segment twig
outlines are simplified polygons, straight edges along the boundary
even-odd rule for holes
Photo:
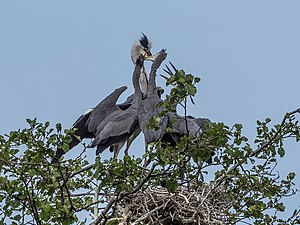
[[[70,204],[70,208],[69,211],[72,212],[72,210],[76,211],[76,209],[73,204],[71,196],[71,193],[69,189],[67,184],[68,180],[68,175],[67,178],[65,178],[60,166],[60,164],[58,164],[58,167],[57,167],[63,181],[62,188],[63,186],[66,190],[68,199]]]
[[[89,165],[88,165],[82,168],[82,169],[71,174],[68,176],[71,178],[81,173],[94,167],[95,165],[96,164],[91,164]]]
[[[36,205],[36,203],[33,195],[32,197],[29,191],[27,182],[22,177],[21,179],[25,187],[26,192],[28,197],[31,209],[33,214],[33,218],[35,219],[37,225],[41,225],[41,221],[40,220],[39,215]]]
[[[96,202],[100,201],[99,200],[99,189],[98,185],[95,189],[95,192],[94,197],[95,195],[94,200]],[[96,203],[94,207],[94,220],[96,220],[98,216],[98,203]]]
[[[142,221],[147,218],[155,212],[160,209],[164,207],[165,205],[163,204],[159,206],[150,211],[138,219],[134,222],[131,224],[134,225]]]
[[[80,208],[76,209],[76,212],[81,212],[79,211],[85,210],[94,205],[96,205],[101,202],[102,202],[102,200],[98,200],[98,201],[93,202],[87,205]]]
[[[107,218],[107,214],[113,205],[120,200],[127,196],[135,193],[141,189],[142,187],[151,176],[154,170],[157,165],[157,163],[153,163],[153,164],[149,172],[135,188],[130,192],[123,192],[119,194],[116,198],[112,198],[108,203],[104,210],[101,213],[94,222],[93,222],[89,225],[95,225],[100,224],[100,223],[102,220]]]
[[[48,166],[48,164],[40,163],[34,163],[20,162],[8,161],[10,162],[6,161],[5,161],[1,159],[0,158],[0,162],[1,164],[12,165],[22,165],[20,166],[25,165],[40,166],[38,167],[43,166]]]
[[[245,163],[248,158],[256,155],[263,151],[264,149],[273,143],[273,142],[278,136],[281,131],[283,126],[285,123],[287,118],[292,115],[296,113],[300,113],[300,108],[297,109],[291,112],[286,113],[281,123],[279,128],[275,134],[266,142],[251,153],[247,153],[244,158],[236,163],[230,168],[229,167],[228,171],[221,176],[215,180],[215,183],[219,185],[228,175],[238,167],[244,163]]]

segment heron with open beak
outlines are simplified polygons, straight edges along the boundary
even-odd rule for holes
[[[154,61],[158,54],[153,55],[151,52],[152,45],[151,43],[145,34],[142,33],[142,37],[138,40],[135,41],[132,46],[131,53],[131,59],[134,65],[135,65],[138,58],[142,55],[144,56],[144,60],[147,61]],[[141,90],[144,96],[147,94],[148,90],[148,79],[146,71],[144,65],[141,70],[140,79]]]

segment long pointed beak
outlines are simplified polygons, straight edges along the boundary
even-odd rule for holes
[[[149,55],[145,56],[145,60],[154,62],[154,61],[159,54],[160,53],[157,53],[153,55],[150,53],[152,55]]]

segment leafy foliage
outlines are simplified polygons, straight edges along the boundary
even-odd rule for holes
[[[30,223],[34,220],[36,224],[72,224],[76,222],[78,224],[85,224],[84,221],[79,222],[77,217],[74,213],[87,204],[91,203],[91,196],[77,197],[71,197],[71,192],[77,190],[90,188],[90,180],[93,175],[90,171],[86,171],[75,176],[72,176],[72,171],[79,171],[83,166],[87,165],[87,161],[81,159],[68,161],[68,166],[62,164],[52,165],[48,162],[54,155],[53,149],[63,146],[68,146],[69,139],[69,134],[74,132],[71,130],[66,130],[62,133],[61,124],[56,124],[56,133],[53,128],[49,128],[49,123],[38,123],[36,119],[32,120],[28,119],[29,128],[12,132],[8,135],[0,136],[0,158],[1,164],[0,191],[2,209],[0,209],[1,220],[0,224],[4,224],[8,220],[23,224]]]
[[[50,160],[54,157],[56,148],[61,148],[65,151],[69,151],[70,136],[75,130],[63,130],[61,125],[57,124],[55,128],[51,128],[49,122],[39,123],[37,119],[27,120],[29,127],[21,130],[11,132],[0,137],[0,224],[85,224],[91,220],[87,215],[83,220],[81,212],[91,213],[95,216],[93,224],[129,224],[134,222],[128,212],[124,214],[124,209],[129,199],[133,199],[136,193],[148,193],[151,188],[163,189],[170,196],[178,191],[195,187],[202,187],[208,183],[204,177],[209,174],[209,185],[225,191],[221,196],[229,201],[225,208],[219,209],[223,220],[228,224],[235,224],[241,221],[253,224],[300,224],[299,211],[297,208],[288,219],[280,218],[278,212],[284,212],[286,207],[284,201],[285,197],[294,196],[297,191],[293,189],[296,172],[290,172],[286,178],[282,178],[275,168],[287,150],[284,145],[285,140],[293,138],[298,142],[300,138],[300,128],[295,116],[299,109],[285,115],[281,123],[272,126],[269,117],[263,121],[257,121],[257,136],[253,144],[242,134],[242,124],[236,124],[231,128],[221,123],[211,123],[205,130],[194,138],[183,136],[175,147],[159,141],[150,145],[146,152],[140,156],[126,156],[122,159],[102,159],[98,156],[91,165],[85,158],[85,146],[82,153],[75,159],[61,160],[56,164],[50,164]],[[166,112],[175,110],[178,105],[184,108],[186,117],[186,104],[188,100],[192,101],[197,91],[196,85],[201,80],[179,69],[176,74],[167,80],[167,85],[173,85],[171,92],[162,104]],[[158,118],[153,118],[149,124],[149,129],[156,128]],[[211,163],[205,163],[214,151],[215,155]],[[140,220],[138,224],[142,224],[148,217],[140,215]]]

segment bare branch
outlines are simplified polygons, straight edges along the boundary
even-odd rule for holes
[[[126,192],[120,193],[117,197],[113,198],[110,200],[105,208],[94,222],[93,222],[89,225],[96,225],[101,223],[102,219],[106,219],[107,218],[107,214],[114,204],[120,200],[127,196],[135,193],[140,190],[145,183],[150,179],[151,175],[156,167],[157,165],[157,163],[153,163],[153,164],[150,170],[147,175],[143,178],[141,182],[135,186],[131,192]]]
[[[82,168],[82,169],[71,174],[68,176],[71,178],[81,173],[94,167],[95,165],[96,164],[91,164],[89,165],[88,165]]]

